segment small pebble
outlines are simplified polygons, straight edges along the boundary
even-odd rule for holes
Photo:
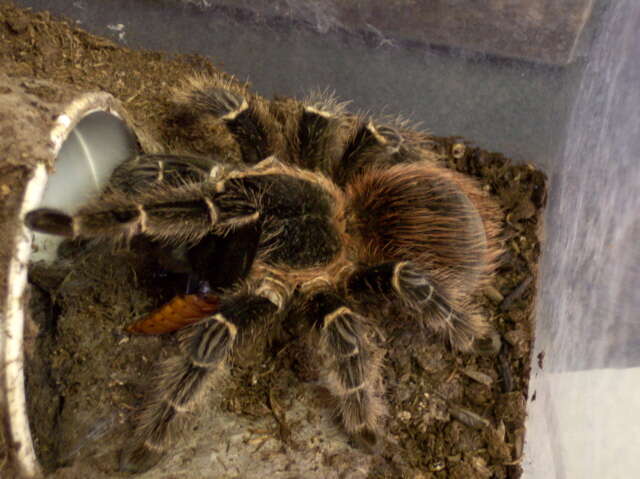
[[[408,423],[411,419],[412,416],[410,412],[408,411],[400,411],[397,415],[397,417],[400,421],[404,423]]]
[[[444,470],[446,467],[446,462],[444,459],[438,458],[430,461],[428,466],[430,472],[438,472]]]

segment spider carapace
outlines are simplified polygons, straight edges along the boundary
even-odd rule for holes
[[[489,329],[474,299],[483,286],[491,281],[501,250],[499,243],[499,208],[474,180],[443,167],[429,136],[409,129],[400,121],[383,122],[347,112],[344,105],[323,94],[301,101],[264,99],[218,77],[190,79],[175,91],[175,117],[192,139],[211,146],[219,136],[231,139],[236,156],[213,146],[210,154],[197,156],[141,155],[127,161],[115,171],[106,192],[72,216],[48,208],[29,212],[26,224],[35,230],[71,237],[106,239],[125,242],[140,235],[161,244],[200,278],[215,284],[222,276],[234,282],[221,293],[216,309],[203,319],[176,332],[182,354],[164,361],[137,416],[135,433],[121,454],[121,469],[138,473],[153,466],[167,449],[172,423],[194,407],[206,381],[216,380],[237,345],[287,313],[308,324],[310,350],[317,355],[325,385],[337,400],[339,415],[346,432],[372,448],[384,437],[385,402],[381,370],[384,353],[383,324],[414,324],[443,337],[455,348],[466,350]]]

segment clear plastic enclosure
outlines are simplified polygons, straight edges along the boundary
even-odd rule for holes
[[[355,108],[388,113],[402,112],[436,135],[459,135],[486,149],[501,152],[516,161],[535,164],[550,176],[550,190],[537,305],[537,330],[529,397],[523,477],[544,479],[640,477],[640,419],[640,218],[640,2],[634,0],[598,1],[594,0],[485,2],[467,0],[414,2],[410,1],[304,0],[255,1],[215,0],[78,0],[16,0],[17,4],[66,15],[83,28],[132,47],[204,54],[265,96],[282,95],[300,97],[313,88],[334,89],[340,98],[353,100]]]

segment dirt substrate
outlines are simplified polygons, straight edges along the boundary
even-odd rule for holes
[[[448,155],[448,166],[478,178],[485,189],[495,194],[505,213],[505,243],[507,251],[495,283],[481,300],[496,332],[482,354],[454,354],[435,339],[414,347],[401,331],[388,338],[384,378],[387,386],[389,444],[380,456],[370,456],[351,445],[333,419],[330,397],[317,383],[318,373],[309,363],[295,324],[285,324],[262,349],[254,347],[240,351],[223,386],[210,393],[170,456],[144,477],[207,477],[342,478],[518,478],[522,451],[539,244],[538,232],[546,196],[545,175],[528,165],[512,165],[507,158],[466,145],[458,138],[439,138],[439,149]],[[181,285],[135,251],[116,251],[67,243],[55,268],[36,264],[31,268],[32,314],[26,330],[27,384],[31,423],[40,460],[52,477],[116,477],[117,452],[130,432],[132,412],[140,402],[159,357],[172,354],[173,338],[129,336],[122,328],[170,297]],[[138,128],[157,133],[159,140],[174,151],[187,148],[166,123],[168,88],[190,73],[217,71],[209,61],[196,55],[173,57],[160,53],[127,50],[43,13],[35,14],[8,5],[0,6],[0,73],[66,82],[86,90],[107,90],[123,102]]]

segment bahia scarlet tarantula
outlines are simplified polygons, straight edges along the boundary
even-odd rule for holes
[[[322,94],[301,102],[283,99],[268,101],[229,81],[213,77],[191,79],[175,91],[176,123],[204,145],[226,134],[228,151],[235,151],[239,161],[212,146],[209,156],[140,155],[126,162],[115,171],[105,193],[72,216],[46,208],[29,212],[25,222],[35,230],[73,238],[93,238],[127,242],[134,236],[146,237],[162,245],[175,262],[181,263],[200,280],[219,285],[223,279],[234,283],[221,294],[219,308],[213,314],[177,332],[181,354],[166,361],[140,411],[133,439],[122,453],[121,469],[138,472],[153,466],[165,451],[170,424],[194,406],[206,381],[219,376],[235,347],[255,333],[257,325],[273,324],[287,312],[308,325],[310,342],[320,361],[324,382],[337,401],[344,430],[364,444],[375,445],[382,434],[385,410],[381,372],[383,346],[377,325],[403,321],[443,336],[455,349],[466,350],[489,329],[473,298],[492,278],[499,255],[500,210],[474,180],[441,166],[428,135],[406,129],[400,121],[382,125],[366,116],[346,113],[345,106]]]

